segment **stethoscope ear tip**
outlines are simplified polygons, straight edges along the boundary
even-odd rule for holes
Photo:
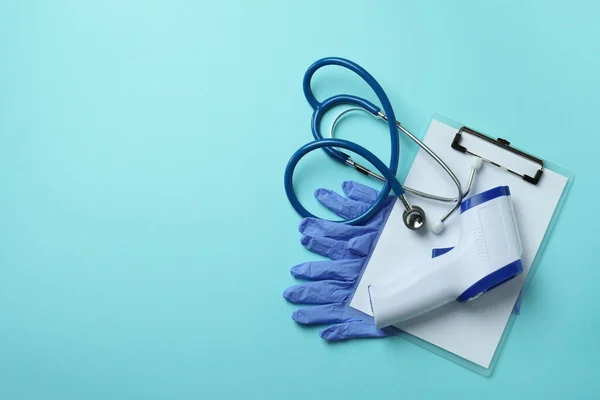
[[[480,169],[483,163],[483,160],[479,157],[473,157],[472,161],[471,162],[471,169],[476,170]]]
[[[441,221],[436,221],[431,227],[431,231],[436,234],[438,234],[442,232],[444,228],[444,223]]]

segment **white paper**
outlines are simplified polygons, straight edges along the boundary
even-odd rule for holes
[[[524,271],[521,275],[472,301],[464,304],[454,302],[402,324],[398,328],[481,366],[488,369],[527,274],[544,236],[568,178],[546,169],[538,185],[531,184],[521,178],[484,162],[477,175],[470,196],[500,185],[509,185],[523,245],[522,259]],[[350,306],[371,316],[367,287],[391,273],[428,262],[433,248],[451,247],[457,242],[460,231],[457,221],[459,216],[457,212],[446,221],[444,231],[438,236],[425,229],[418,232],[407,230],[402,221],[403,208],[399,200],[392,211],[371,257]],[[422,149],[417,155],[405,182],[405,186],[449,197],[456,197],[456,188],[445,172]],[[449,166],[465,186],[467,181],[472,157],[452,149],[450,145],[458,130],[433,119],[424,140]],[[410,201],[424,209],[430,224],[439,219],[452,204],[428,200],[407,194]],[[486,150],[491,159],[503,158],[507,164],[506,151],[497,147],[498,157]]]

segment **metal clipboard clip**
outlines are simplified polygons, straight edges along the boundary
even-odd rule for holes
[[[455,150],[481,158],[485,162],[489,163],[504,170],[520,177],[524,180],[532,184],[537,185],[542,176],[544,169],[544,161],[511,146],[510,147],[510,142],[502,138],[494,139],[481,133],[467,127],[463,126],[456,134],[452,142],[451,147]],[[460,143],[463,138],[463,134],[471,135],[473,137],[484,141],[488,143],[499,147],[519,157],[539,166],[533,177],[525,173],[520,173],[495,161],[489,159],[468,149]]]

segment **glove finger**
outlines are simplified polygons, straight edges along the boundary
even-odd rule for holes
[[[374,228],[377,230],[381,227],[392,209],[396,201],[396,198],[392,196],[388,196],[384,202],[382,206],[365,224],[365,226]]]
[[[333,304],[320,305],[312,307],[296,310],[292,315],[292,319],[298,323],[303,325],[307,325],[334,324],[353,321],[358,321],[354,318],[346,315],[346,305],[343,303],[337,303]]]
[[[304,304],[320,304],[337,303],[347,301],[353,292],[353,283],[349,282],[329,280],[310,282],[292,286],[286,289],[282,296],[291,303]]]
[[[353,281],[357,279],[361,269],[364,264],[364,259],[353,259],[349,260],[321,261],[311,261],[299,264],[291,268],[291,275],[297,278],[312,280],[325,280],[329,279],[347,281]]]
[[[370,205],[374,203],[379,194],[377,190],[354,181],[345,181],[342,185],[342,189],[345,194],[351,199],[357,201]]]
[[[390,330],[376,329],[373,324],[362,321],[357,321],[355,322],[347,322],[331,326],[321,331],[319,336],[328,341],[335,341],[359,338],[374,338],[391,336],[393,334]]]
[[[351,239],[348,243],[348,247],[349,251],[355,254],[362,256],[367,256],[369,253],[374,241],[377,236],[378,232],[370,232],[372,233],[367,233],[357,237]]]
[[[349,239],[367,232],[377,231],[377,227],[368,225],[366,226],[356,226],[314,218],[303,218],[298,229],[303,235],[326,237],[340,239]]]
[[[328,189],[317,189],[315,192],[316,199],[324,206],[340,217],[348,219],[357,217],[362,214],[368,209],[369,205],[361,202],[344,197],[335,192]]]
[[[351,199],[358,201],[370,206],[375,202],[380,192],[372,188],[353,181],[347,181],[342,184],[342,189],[347,196]],[[396,197],[392,196],[388,196],[382,205],[384,209],[392,208],[394,203],[395,203]],[[377,217],[373,217],[369,222],[370,222]]]
[[[333,260],[348,259],[354,259],[363,256],[358,252],[354,252],[349,249],[349,242],[325,237],[313,237],[305,235],[301,238],[301,244],[314,253],[327,257]]]

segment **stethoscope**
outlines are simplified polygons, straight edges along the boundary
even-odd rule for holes
[[[404,205],[403,220],[406,227],[412,230],[419,230],[425,225],[426,219],[424,210],[418,206],[411,205],[404,194],[408,192],[421,197],[455,204],[430,229],[437,234],[443,230],[444,223],[459,207],[464,197],[470,190],[477,170],[481,165],[481,159],[477,158],[473,161],[466,190],[463,192],[460,181],[444,161],[425,144],[401,125],[396,119],[393,109],[387,96],[377,81],[363,68],[350,60],[334,57],[319,59],[309,67],[304,76],[303,89],[306,99],[313,109],[311,128],[315,140],[303,146],[294,153],[285,168],[284,181],[286,194],[293,208],[303,217],[318,218],[307,210],[299,201],[293,188],[293,173],[299,161],[307,154],[317,149],[323,149],[330,157],[344,165],[352,167],[361,173],[377,179],[385,183],[376,200],[363,214],[355,218],[338,221],[346,224],[357,225],[364,223],[382,208],[386,199],[392,190]],[[396,177],[399,161],[399,130],[404,133],[439,164],[451,178],[457,189],[457,196],[453,198],[439,196],[402,186]],[[366,112],[386,122],[389,129],[391,145],[391,155],[388,167],[382,161],[367,149],[351,141],[333,138],[333,131],[338,121],[348,113],[359,110]],[[311,80],[317,70],[330,65],[340,66],[354,72],[368,84],[381,102],[381,109],[366,99],[352,95],[345,94],[335,95],[321,102],[316,99],[311,88]],[[338,105],[348,105],[353,106],[340,113],[333,121],[330,132],[331,138],[323,138],[320,126],[323,117],[329,110]],[[372,164],[380,174],[376,173],[352,160],[351,156],[338,149],[343,149],[356,153]]]

